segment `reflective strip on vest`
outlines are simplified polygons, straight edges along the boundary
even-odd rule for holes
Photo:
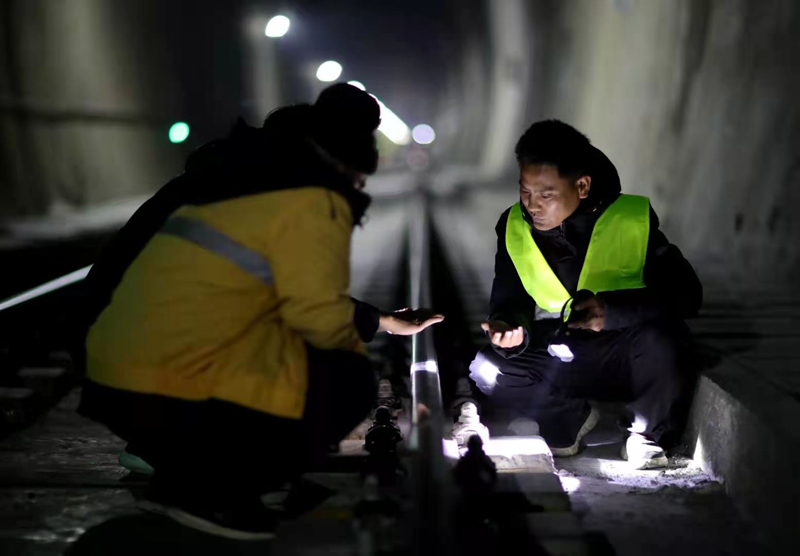
[[[585,289],[595,292],[645,288],[643,275],[649,236],[649,199],[643,196],[621,195],[600,217],[595,224],[578,283],[578,290]],[[551,313],[560,313],[565,304],[571,297],[549,265],[532,237],[530,227],[523,217],[521,204],[517,203],[510,209],[506,229],[506,247],[524,287],[539,307]]]
[[[191,242],[226,259],[246,272],[256,277],[267,285],[273,285],[273,278],[270,263],[258,253],[244,246],[200,220],[192,218],[178,216],[169,219],[161,229],[160,233],[175,236]]]

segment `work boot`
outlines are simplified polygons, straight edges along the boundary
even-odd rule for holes
[[[477,406],[476,400],[473,393],[470,379],[466,377],[462,377],[457,380],[453,400],[451,403],[451,407],[455,418],[460,414],[460,407],[465,403],[471,402]]]
[[[271,539],[275,537],[275,531],[278,521],[276,513],[265,508],[256,497],[251,503],[246,505],[238,504],[234,506],[223,508],[172,506],[167,509],[166,515],[181,524],[210,534],[242,541],[255,541]]]
[[[634,469],[650,469],[666,467],[669,463],[665,451],[657,443],[638,433],[632,433],[622,446],[621,455],[623,459],[629,461]]]
[[[578,453],[582,439],[587,434],[596,426],[599,420],[599,412],[593,407],[591,407],[585,420],[578,431],[574,441],[562,445],[553,441],[545,436],[545,438],[553,456],[560,457],[567,457],[572,456]]]
[[[246,499],[229,500],[225,501],[208,499],[198,492],[175,491],[151,484],[137,504],[138,508],[147,512],[165,516],[185,526],[217,536],[240,541],[260,541],[274,538],[280,512],[267,508],[258,496]]]
[[[458,420],[454,425],[453,430],[453,437],[456,441],[459,447],[465,447],[471,436],[476,435],[480,437],[484,444],[489,441],[489,432],[487,427],[481,423],[476,404],[472,402],[466,402],[461,405],[461,413]]]

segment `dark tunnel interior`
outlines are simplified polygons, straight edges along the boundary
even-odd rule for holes
[[[0,545],[3,554],[109,554],[169,547],[177,554],[310,554],[501,553],[518,543],[535,554],[783,554],[798,545],[800,437],[796,424],[800,415],[800,221],[793,213],[800,204],[800,6],[795,0],[346,0],[331,2],[305,0],[3,0],[0,5]],[[576,458],[548,456],[536,473],[513,466],[542,457],[537,448],[514,455],[486,452],[498,463],[500,500],[492,535],[463,524],[464,499],[449,494],[441,505],[415,493],[400,503],[397,531],[418,544],[395,542],[377,501],[392,497],[371,483],[368,466],[394,465],[361,454],[372,416],[309,476],[328,492],[326,501],[280,528],[273,546],[238,548],[174,528],[150,514],[137,517],[133,500],[148,482],[116,465],[124,443],[101,425],[75,414],[83,374],[74,355],[83,277],[142,203],[183,171],[188,156],[213,140],[228,136],[238,119],[257,128],[278,107],[310,102],[335,82],[356,82],[380,103],[381,123],[377,130],[378,170],[365,184],[372,203],[349,248],[349,293],[386,311],[426,305],[446,315],[429,336],[380,335],[366,347],[373,367],[394,391],[392,412],[408,448],[409,483],[456,489],[425,465],[425,439],[425,410],[439,420],[437,412],[417,403],[418,371],[434,366],[445,439],[459,418],[457,407],[469,397],[470,361],[491,342],[480,326],[490,313],[499,216],[520,199],[516,143],[533,122],[556,118],[580,130],[617,168],[623,193],[648,197],[664,236],[681,251],[703,284],[703,307],[688,323],[686,374],[695,376],[678,449],[666,469],[626,473],[619,460],[618,405],[602,403],[599,425]],[[276,460],[304,444],[299,439],[273,447]],[[433,536],[425,522],[441,524]]]

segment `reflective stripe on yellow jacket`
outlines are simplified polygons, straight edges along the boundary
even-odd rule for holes
[[[321,349],[338,349],[365,353],[353,322],[353,304],[349,296],[349,255],[352,221],[350,207],[344,197],[324,188],[310,187],[269,192],[201,206],[186,206],[172,216],[197,219],[268,260],[274,281],[272,286],[223,257],[177,236],[159,232],[148,244],[126,272],[111,301],[90,330],[87,341],[87,371],[90,379],[100,384],[125,390],[196,400],[216,398],[282,417],[300,418],[303,413],[308,376],[305,343]]]

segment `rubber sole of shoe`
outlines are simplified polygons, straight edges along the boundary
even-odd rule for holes
[[[285,511],[285,503],[291,491],[289,485],[280,489],[263,494],[260,499],[262,504],[269,510],[279,512]]]
[[[181,524],[191,528],[217,536],[228,538],[233,540],[248,541],[262,541],[276,538],[275,532],[254,532],[228,528],[191,514],[174,507],[168,507],[166,513],[166,515],[175,521]]]
[[[121,466],[132,472],[147,476],[152,476],[154,473],[154,468],[141,458],[125,451],[124,451],[119,455],[118,462]]]
[[[551,452],[554,457],[568,457],[573,456],[578,453],[581,441],[585,435],[595,428],[599,420],[599,412],[593,407],[592,407],[589,415],[577,435],[575,442],[571,446],[560,448],[555,448],[551,447]]]
[[[168,511],[168,507],[160,503],[151,500],[145,499],[141,499],[136,502],[137,508],[143,511],[154,514],[159,515],[167,515]]]

